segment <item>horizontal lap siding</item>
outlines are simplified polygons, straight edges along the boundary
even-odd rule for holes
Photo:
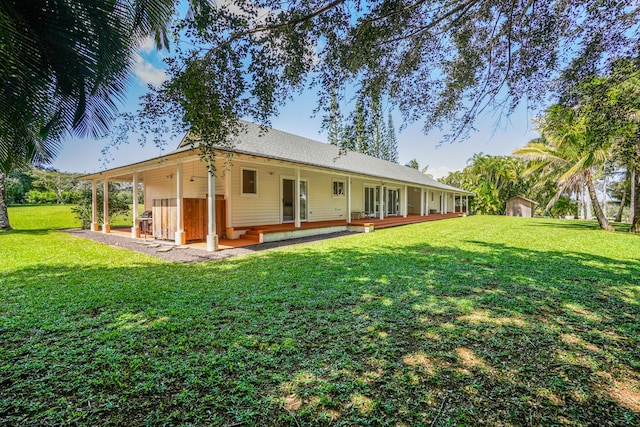
[[[347,181],[346,177],[342,175],[336,175],[313,172],[308,172],[302,171],[301,175],[301,179],[308,181],[309,202],[309,221],[322,221],[346,219],[347,215],[347,201],[346,196],[338,197],[333,197],[333,180],[342,181],[345,185],[345,192]]]
[[[358,179],[352,178],[351,183],[351,208],[352,212],[360,212],[364,211],[364,182],[362,179]]]
[[[144,172],[145,210],[150,210],[154,199],[158,199],[175,198],[177,193],[177,185],[176,181],[177,173],[177,166],[170,166]],[[183,177],[183,198],[206,198],[208,193],[207,169],[205,163],[199,162],[188,162],[183,164],[182,178]],[[224,169],[224,164],[218,160],[215,183],[216,189],[216,194],[225,194]]]
[[[428,209],[434,209],[438,211],[440,210],[440,199],[439,197],[443,194],[439,191],[435,191],[431,189],[429,189],[428,202]],[[433,202],[432,200],[433,197]]]
[[[230,173],[231,183],[232,227],[274,224],[281,223],[280,208],[280,177],[284,175],[289,176],[295,176],[293,169],[272,165],[261,165],[234,160]],[[241,172],[242,168],[257,170],[257,185],[258,195],[241,195]]]

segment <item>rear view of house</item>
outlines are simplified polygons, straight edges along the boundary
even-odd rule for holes
[[[199,240],[206,241],[208,250],[216,250],[219,239],[253,238],[260,242],[331,232],[363,225],[366,221],[459,213],[467,212],[469,192],[437,182],[415,169],[354,152],[342,153],[334,146],[273,129],[263,133],[256,124],[246,123],[246,130],[228,147],[218,147],[215,161],[216,173],[210,174],[198,151],[186,138],[174,152],[142,162],[112,169],[83,177],[93,182],[94,196],[92,229],[98,232],[96,197],[97,181],[102,181],[106,193],[108,181],[133,182],[135,200],[141,183],[144,196],[144,211],[151,211],[153,237],[182,243]],[[110,232],[107,209],[108,193],[105,198],[103,232]],[[137,220],[132,226],[132,237],[139,237],[140,229]],[[138,218],[137,206],[134,202],[134,218]]]

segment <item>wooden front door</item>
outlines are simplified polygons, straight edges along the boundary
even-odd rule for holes
[[[207,199],[191,198],[183,198],[183,214],[185,238],[186,241],[194,241],[206,239],[207,229]]]
[[[216,225],[216,230],[219,238],[227,238],[226,233],[226,203],[224,195],[216,195],[215,202],[215,207],[216,219],[215,217]]]

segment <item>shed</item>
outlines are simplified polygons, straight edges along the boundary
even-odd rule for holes
[[[535,210],[535,208],[538,203],[534,201],[521,196],[516,196],[506,201],[506,216],[530,217],[529,218],[533,217]]]

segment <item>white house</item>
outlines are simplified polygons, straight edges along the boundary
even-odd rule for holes
[[[105,193],[103,233],[110,233],[108,210],[108,181],[133,182],[133,200],[137,200],[139,187],[144,193],[144,210],[152,212],[153,237],[182,244],[188,241],[206,240],[208,250],[216,250],[220,239],[253,239],[262,242],[349,229],[382,220],[396,218],[414,218],[418,222],[432,216],[467,213],[469,192],[440,183],[415,169],[354,152],[342,153],[334,146],[273,129],[263,133],[256,124],[246,123],[247,131],[232,143],[233,148],[220,146],[215,159],[216,173],[211,175],[198,153],[185,138],[176,150],[165,155],[141,162],[100,172],[82,177],[93,182],[93,211],[92,230],[99,231],[95,189],[101,180]],[[134,203],[132,238],[141,236],[138,205]]]

